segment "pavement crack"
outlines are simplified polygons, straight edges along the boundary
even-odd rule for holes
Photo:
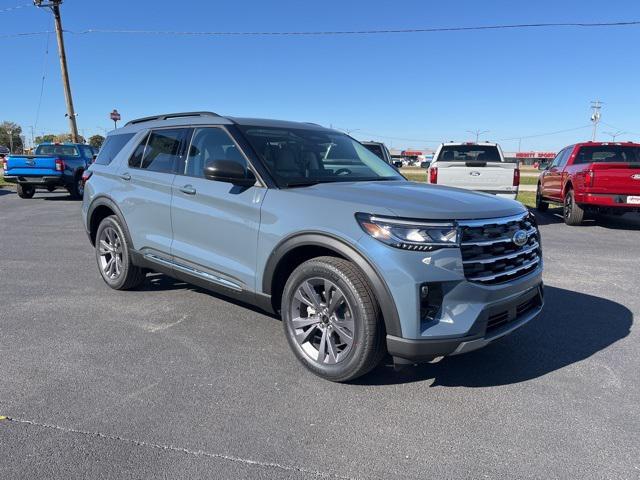
[[[108,440],[120,441],[143,447],[186,454],[196,456],[228,461],[247,465],[280,470],[284,471],[301,473],[307,475],[312,475],[321,478],[327,478],[343,480],[355,480],[355,477],[348,477],[326,472],[318,471],[302,467],[286,465],[274,462],[269,462],[249,459],[235,456],[192,449],[131,439],[117,435],[107,434],[95,431],[87,431],[29,420],[10,417],[6,416],[4,421],[20,424],[23,424],[62,432],[87,436]]]

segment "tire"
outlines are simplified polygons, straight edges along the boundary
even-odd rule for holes
[[[130,290],[140,286],[145,281],[145,275],[143,270],[132,263],[130,253],[132,249],[117,216],[113,215],[103,219],[97,230],[95,247],[96,259],[100,274],[107,285],[116,290]]]
[[[563,207],[563,215],[565,224],[572,226],[577,226],[581,225],[584,219],[584,211],[575,201],[574,193],[572,189],[569,189],[565,195]]]
[[[380,310],[365,275],[352,263],[344,259],[325,256],[308,260],[297,267],[287,280],[282,297],[282,310],[283,325],[288,342],[299,361],[315,374],[330,381],[347,382],[365,374],[378,365],[385,353],[384,332]]]
[[[74,178],[74,182],[70,185],[68,189],[70,194],[73,199],[80,200],[83,198],[84,190],[84,184],[82,178],[82,172],[79,172]]]
[[[33,197],[35,193],[35,188],[33,185],[17,184],[16,189],[17,187],[17,193],[19,197],[25,199],[29,199]]]
[[[549,207],[549,203],[543,201],[542,196],[541,190],[541,186],[542,185],[538,184],[536,192],[536,209],[541,212],[545,212],[547,211]]]

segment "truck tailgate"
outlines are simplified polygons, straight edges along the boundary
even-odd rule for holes
[[[61,173],[56,170],[56,161],[57,157],[49,156],[27,155],[10,155],[7,159],[7,169],[4,174],[9,175],[20,176],[24,175],[28,176],[33,175],[39,176],[44,175],[53,175]]]
[[[637,195],[640,194],[640,163],[621,163],[595,163],[591,165],[590,169],[593,173],[593,182],[590,191],[594,193],[631,194]]]
[[[438,184],[475,190],[488,191],[515,191],[513,184],[514,171],[517,165],[513,163],[499,162],[435,162],[438,169]]]

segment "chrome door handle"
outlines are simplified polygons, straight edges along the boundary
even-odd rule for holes
[[[124,173],[120,175],[120,178],[126,181],[130,181],[131,179],[131,175],[128,173]]]
[[[186,185],[184,186],[179,188],[179,190],[183,193],[188,195],[192,195],[196,194],[196,189],[191,185]]]

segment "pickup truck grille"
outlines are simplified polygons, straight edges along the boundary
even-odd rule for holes
[[[533,271],[539,266],[541,259],[540,235],[533,215],[528,212],[517,216],[475,221],[460,221],[461,233],[461,251],[465,275],[468,280],[484,284],[499,284],[525,275]],[[514,234],[520,230],[526,232],[526,242],[519,247],[514,241]]]

